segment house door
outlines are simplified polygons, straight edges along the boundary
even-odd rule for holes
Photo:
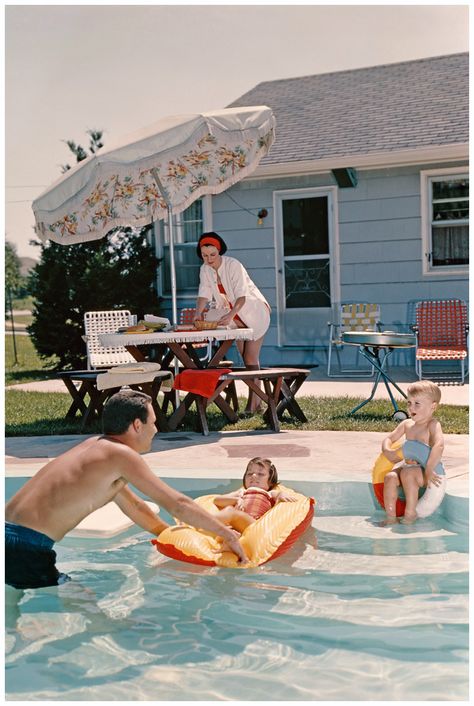
[[[331,318],[331,306],[339,290],[339,278],[335,260],[337,251],[335,240],[334,205],[334,188],[309,189],[275,192],[278,323],[279,345],[304,347],[326,346],[328,331],[327,323]]]

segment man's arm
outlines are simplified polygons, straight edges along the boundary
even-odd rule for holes
[[[115,496],[114,501],[118,506],[131,520],[144,529],[156,535],[158,535],[170,525],[160,518],[156,516],[149,506],[126,486]]]
[[[164,508],[173,516],[190,525],[213,533],[223,538],[230,548],[239,558],[242,562],[246,562],[247,558],[244,551],[232,530],[196,503],[190,498],[175,490],[154,475],[142,458],[134,451],[128,447],[121,447],[120,472],[125,479],[131,483],[145,495]]]

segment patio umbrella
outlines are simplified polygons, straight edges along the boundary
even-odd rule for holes
[[[173,218],[203,195],[220,193],[254,171],[273,143],[275,120],[271,109],[265,106],[226,109],[216,112],[169,117],[97,152],[68,171],[33,202],[37,233],[41,239],[67,245],[101,238],[116,226],[140,227],[167,217],[169,228],[173,324],[177,322],[176,285],[173,242]]]

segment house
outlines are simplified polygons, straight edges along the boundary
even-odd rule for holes
[[[468,53],[463,53],[411,61],[261,83],[228,106],[269,105],[277,116],[276,142],[255,173],[224,193],[193,204],[180,221],[177,251],[179,305],[188,306],[195,300],[198,266],[195,254],[195,243],[202,230],[216,230],[228,242],[229,254],[239,259],[272,305],[272,321],[262,349],[261,364],[313,365],[325,363],[328,337],[327,322],[332,319],[341,301],[372,301],[380,304],[383,322],[409,325],[413,300],[424,298],[468,297],[468,234],[469,214],[468,177]],[[167,250],[163,231],[156,241],[166,264]],[[167,265],[162,268],[165,296]]]

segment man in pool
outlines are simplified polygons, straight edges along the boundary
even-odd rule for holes
[[[149,395],[131,390],[122,390],[109,399],[103,410],[103,436],[88,439],[48,463],[25,484],[8,502],[5,509],[5,583],[17,588],[35,588],[60,584],[71,579],[56,568],[56,554],[52,547],[93,511],[113,500],[132,521],[156,536],[169,525],[156,516],[145,502],[129,489],[130,483],[181,521],[214,533],[222,538],[244,564],[247,558],[233,530],[222,523],[189,498],[170,487],[154,475],[139,454],[150,450],[152,440],[156,432],[154,413]]]

